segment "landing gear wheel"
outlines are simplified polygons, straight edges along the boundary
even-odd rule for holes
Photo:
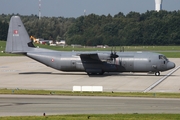
[[[87,73],[88,75],[92,75],[92,73],[88,72]]]
[[[155,72],[155,76],[160,76],[160,72]]]
[[[96,73],[87,72],[89,73],[86,74],[91,75],[96,75]]]
[[[105,72],[100,72],[99,75],[103,75],[104,73]]]
[[[103,72],[95,73],[87,72],[88,75],[103,75],[105,73]]]

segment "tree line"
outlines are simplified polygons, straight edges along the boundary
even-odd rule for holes
[[[112,46],[123,45],[180,45],[180,23],[179,25],[180,18],[180,11],[173,11],[169,12],[164,10],[159,12],[153,11],[148,11],[141,14],[137,12],[129,12],[126,16],[121,12],[113,16],[109,15],[102,15],[90,14],[86,16],[81,16],[77,18],[52,17],[43,17],[39,20],[38,15],[22,16],[20,15],[23,22],[29,34],[37,38],[42,38],[50,40],[55,40],[59,41],[62,40],[66,40],[67,44],[76,44],[92,46],[99,45],[107,45]],[[2,14],[0,17],[0,40],[6,40],[9,21],[12,15],[8,15]]]

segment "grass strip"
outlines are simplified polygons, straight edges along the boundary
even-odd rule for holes
[[[16,89],[0,89],[0,94],[11,94],[28,95],[53,95],[70,96],[100,96],[117,97],[141,97],[158,98],[180,98],[180,94],[178,93],[150,93],[134,92],[104,92],[76,92],[68,91],[48,90],[32,90]]]
[[[161,52],[157,52],[163,54],[167,57],[170,58],[180,58],[180,46],[124,46],[124,50],[127,51],[152,51],[156,52],[159,51]],[[60,46],[52,46],[39,44],[35,44],[35,46],[37,46],[41,48],[52,49],[50,50],[65,51],[109,51],[109,53],[112,49],[112,47],[102,48],[92,47],[94,46],[89,47],[85,46],[80,47],[64,46],[66,47]],[[6,44],[6,41],[0,41],[0,56],[19,56],[19,54],[10,54],[4,53]],[[114,49],[112,50],[120,51],[120,46],[113,46]],[[168,51],[170,52],[167,52]]]
[[[98,115],[93,114],[77,115],[61,115],[45,116],[25,116],[17,117],[19,116],[15,117],[0,117],[0,120],[88,120],[86,119],[95,120],[179,120],[180,118],[180,114],[139,114],[135,113],[137,114],[110,114],[106,115],[100,114],[101,115],[97,114]]]

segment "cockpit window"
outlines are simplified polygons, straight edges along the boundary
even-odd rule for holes
[[[162,55],[159,55],[159,59],[162,59]]]
[[[163,55],[159,55],[159,59],[162,59],[168,61],[168,59]]]
[[[169,60],[164,56],[164,58],[167,62]]]

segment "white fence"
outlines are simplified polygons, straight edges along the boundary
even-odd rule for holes
[[[103,86],[73,86],[73,92],[103,92]]]

